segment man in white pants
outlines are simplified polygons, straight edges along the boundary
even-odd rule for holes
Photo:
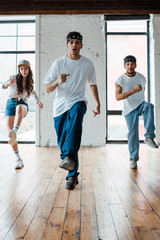
[[[158,147],[154,140],[155,136],[154,113],[154,108],[153,104],[146,102],[144,94],[146,81],[145,77],[141,74],[135,71],[136,65],[136,58],[131,55],[124,57],[124,67],[126,72],[117,79],[115,84],[116,90],[116,101],[123,100],[124,102],[123,109],[122,113],[125,117],[128,129],[128,143],[130,155],[130,166],[133,170],[137,168],[137,162],[139,159],[139,116],[143,115],[144,122],[144,126],[146,130],[145,137],[145,143],[154,148],[158,148]]]

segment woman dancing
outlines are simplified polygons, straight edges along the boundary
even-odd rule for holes
[[[2,88],[7,89],[8,87],[9,91],[9,97],[7,101],[5,114],[6,118],[6,122],[9,133],[9,138],[11,139],[7,142],[11,145],[16,157],[16,162],[15,169],[19,169],[23,167],[24,165],[23,161],[20,156],[19,150],[18,149],[17,136],[17,132],[22,122],[22,120],[27,114],[29,109],[28,106],[27,102],[28,98],[32,95],[35,99],[36,102],[42,110],[43,106],[34,89],[34,85],[33,76],[30,63],[26,60],[21,60],[18,65],[18,74],[10,77],[8,81],[3,84]]]

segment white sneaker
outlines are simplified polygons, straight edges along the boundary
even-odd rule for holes
[[[9,139],[8,143],[13,146],[14,145],[18,142],[17,141],[16,136],[17,138],[16,133],[14,130],[15,129],[13,129],[9,131],[9,135],[10,141]]]
[[[145,138],[144,142],[149,146],[153,148],[158,148],[158,146],[154,140],[153,138],[148,137],[146,138]]]
[[[15,167],[15,169],[22,169],[20,168],[24,167],[24,165],[22,159],[18,158],[20,159],[17,159]]]
[[[134,159],[133,158],[130,162],[130,168],[133,169],[137,169],[137,161]]]

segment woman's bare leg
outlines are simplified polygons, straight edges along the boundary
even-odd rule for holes
[[[7,117],[7,127],[9,131],[9,136],[11,139],[10,138],[9,142],[12,146],[12,148],[15,154],[17,159],[15,169],[19,169],[23,167],[24,165],[19,153],[17,140],[16,139],[16,131],[20,126],[22,122],[23,117],[27,115],[27,107],[24,105],[18,105],[16,108],[16,117]],[[13,127],[16,126],[17,126],[17,129]]]
[[[19,128],[22,122],[22,119],[27,115],[28,111],[26,105],[22,104],[18,105],[17,105],[16,109],[16,113],[15,126],[19,126],[17,127]]]
[[[8,131],[9,133],[10,131],[11,130],[12,130],[14,126],[14,124],[15,116],[6,116],[6,123]],[[12,145],[12,147],[14,152],[18,150],[18,146],[19,145],[16,144]]]
[[[13,146],[12,144],[13,153],[14,151],[17,160],[15,168],[17,169],[18,168],[22,168],[23,162],[20,164],[19,165],[19,161],[20,157],[18,147],[18,143],[16,142]],[[15,116],[6,116],[6,123],[8,131],[9,133],[11,129],[12,131],[14,124]]]

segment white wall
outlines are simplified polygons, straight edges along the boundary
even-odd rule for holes
[[[91,110],[95,108],[94,100],[88,88],[86,90],[86,95],[89,103],[87,113],[84,118],[82,141],[82,145],[102,146],[105,144],[106,130],[106,92],[105,69],[105,44],[101,26],[101,15],[39,15],[36,20],[37,28],[36,65],[37,72],[36,75],[36,79],[40,81],[39,94],[44,105],[44,109],[39,112],[39,119],[36,120],[40,127],[37,130],[36,145],[43,146],[53,146],[57,145],[56,136],[53,124],[52,114],[52,110],[54,95],[54,93],[47,94],[45,91],[45,86],[42,82],[49,68],[54,60],[61,56],[67,54],[66,45],[66,36],[69,31],[78,31],[82,34],[84,39],[83,43],[84,45],[81,54],[92,60],[95,66],[101,105],[101,114],[94,118]]]
[[[152,103],[154,103],[155,107],[155,113],[156,133],[156,138],[159,143],[160,141],[160,15],[158,14],[154,14],[156,15],[151,15],[150,34],[150,40],[151,46],[150,44],[151,55],[150,53],[151,59],[151,83],[151,87],[152,91],[151,98]]]

